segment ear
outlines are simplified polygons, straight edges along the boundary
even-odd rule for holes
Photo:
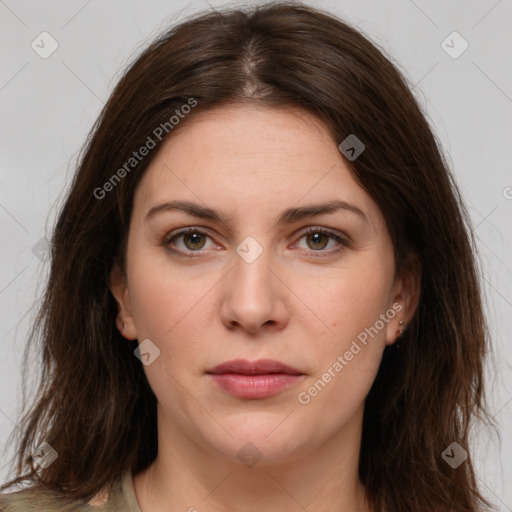
[[[391,345],[397,341],[400,336],[399,331],[406,329],[414,315],[419,303],[421,288],[421,266],[419,258],[415,253],[408,256],[405,268],[395,280],[393,288],[391,309],[397,313],[389,322],[386,328],[386,345]],[[399,324],[401,320],[404,324]]]
[[[117,328],[122,335],[124,337],[131,340],[137,339],[137,335],[134,320],[132,315],[132,311],[127,280],[125,275],[119,267],[119,265],[115,262],[109,277],[109,288],[116,301],[118,309],[118,315],[116,321]]]

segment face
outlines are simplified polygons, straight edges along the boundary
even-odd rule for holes
[[[382,213],[368,194],[354,181],[333,138],[321,121],[306,112],[232,105],[201,114],[167,140],[141,180],[135,194],[127,248],[126,279],[113,271],[110,287],[117,300],[125,338],[138,339],[147,361],[143,368],[158,400],[158,429],[191,439],[207,452],[231,458],[249,441],[264,455],[261,464],[289,461],[312,452],[330,440],[360,430],[364,401],[377,372],[385,346],[396,341],[400,320],[407,321],[412,306],[406,281],[395,276],[393,248]],[[241,369],[234,366],[214,375],[210,373],[217,365],[234,360],[254,361],[272,359],[296,370],[292,376],[281,368],[259,368],[265,375],[240,375]],[[268,372],[277,370],[279,374],[269,377]]]

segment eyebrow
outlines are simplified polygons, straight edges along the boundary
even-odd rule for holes
[[[356,206],[346,201],[340,200],[334,200],[323,203],[306,205],[306,206],[288,208],[282,212],[277,221],[276,225],[290,224],[309,217],[336,212],[342,210],[354,213],[368,224],[368,219],[364,212]],[[230,218],[220,211],[188,201],[175,200],[156,205],[149,210],[145,218],[146,221],[161,212],[177,211],[181,211],[191,216],[223,223],[229,226]]]

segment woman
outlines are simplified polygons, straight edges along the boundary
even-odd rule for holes
[[[261,510],[440,511],[479,511],[488,505],[479,493],[468,448],[468,428],[474,416],[483,414],[483,363],[486,350],[486,333],[467,214],[435,138],[404,79],[386,57],[360,33],[327,13],[297,4],[270,4],[247,11],[229,10],[198,15],[165,33],[137,58],[116,87],[91,134],[52,238],[52,271],[34,334],[42,337],[45,369],[36,403],[24,416],[15,477],[4,489],[27,480],[32,488],[0,496],[0,510],[86,510],[175,511]]]

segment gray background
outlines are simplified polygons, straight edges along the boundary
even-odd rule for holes
[[[1,126],[0,223],[2,237],[0,275],[0,328],[2,355],[0,362],[0,446],[5,450],[0,459],[0,481],[9,477],[6,461],[14,454],[7,438],[16,426],[21,395],[20,364],[35,301],[40,297],[49,267],[44,255],[44,237],[50,235],[57,210],[69,185],[78,153],[96,117],[133,53],[139,50],[164,27],[177,22],[185,16],[208,7],[206,0],[192,2],[155,0],[142,2],[113,0],[52,1],[0,0],[0,90]],[[489,408],[498,424],[501,440],[484,429],[474,431],[475,462],[484,492],[503,511],[512,511],[512,473],[512,347],[509,334],[512,327],[511,219],[512,207],[512,176],[509,169],[512,158],[512,81],[510,32],[512,25],[512,1],[478,1],[362,0],[356,1],[309,1],[311,5],[326,9],[351,22],[385,50],[408,78],[448,156],[468,206],[479,245],[483,283],[493,344],[493,357],[488,366]],[[44,60],[30,45],[45,30],[59,43],[56,51]],[[455,30],[470,46],[457,59],[449,55],[441,44]],[[463,42],[451,36],[446,42],[458,53]],[[211,6],[221,6],[226,2],[210,1]]]

